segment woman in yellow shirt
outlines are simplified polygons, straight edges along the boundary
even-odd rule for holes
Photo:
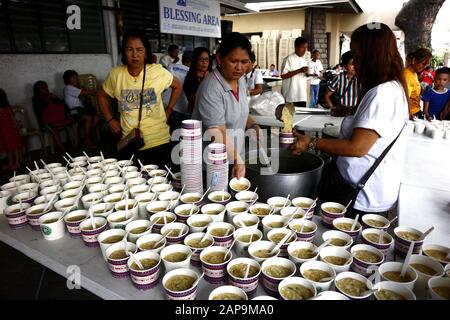
[[[182,91],[181,83],[159,64],[149,64],[152,56],[149,40],[141,30],[131,30],[124,36],[121,48],[123,65],[112,69],[97,95],[100,107],[112,132],[117,134],[121,133],[123,137],[127,136],[138,124],[140,101],[145,66],[145,76],[142,112],[140,127],[144,140],[145,145],[139,151],[136,157],[146,163],[152,163],[160,165],[167,164],[170,160],[171,153],[169,128],[167,120]],[[109,97],[117,99],[120,113],[120,122],[112,116],[109,105]],[[166,112],[164,108],[161,96],[162,92],[170,87],[172,91]]]
[[[421,94],[421,88],[420,83],[418,79],[418,75],[428,66],[432,57],[431,53],[428,49],[424,48],[419,48],[414,52],[409,54],[406,60],[406,67],[404,70],[404,74],[407,85],[408,91],[409,106],[410,118],[417,117],[423,119],[423,113],[420,106]]]

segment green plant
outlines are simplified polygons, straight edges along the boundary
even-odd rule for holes
[[[433,55],[432,59],[431,60],[431,65],[434,69],[438,67],[443,65],[444,63],[444,56],[442,55]]]

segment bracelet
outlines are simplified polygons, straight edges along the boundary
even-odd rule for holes
[[[113,119],[114,121],[114,117],[110,117],[112,118],[108,120],[107,123],[108,125]]]
[[[308,151],[311,152],[316,151],[317,138],[313,137],[310,141],[308,145]]]

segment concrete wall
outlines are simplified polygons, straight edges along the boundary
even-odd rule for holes
[[[267,30],[280,30],[305,29],[305,10],[293,10],[290,11],[255,14],[245,14],[233,16],[225,16],[224,19],[233,21],[233,31],[244,33],[258,33]],[[394,30],[400,30],[395,25],[395,18],[398,12],[382,12],[355,14],[342,14],[330,12],[326,14],[326,32],[331,33],[331,40],[329,50],[329,54],[330,58],[329,65],[333,66],[339,63],[339,37],[341,32],[350,33],[359,26],[374,21],[379,21],[385,23]]]

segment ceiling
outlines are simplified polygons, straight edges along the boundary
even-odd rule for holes
[[[277,11],[282,10],[305,9],[311,7],[325,8],[327,11],[339,13],[359,13],[363,12],[362,10],[355,0],[308,0],[286,1],[260,0],[261,1],[249,0],[219,0],[221,3],[221,14],[226,15],[231,14],[265,12],[277,10]]]

